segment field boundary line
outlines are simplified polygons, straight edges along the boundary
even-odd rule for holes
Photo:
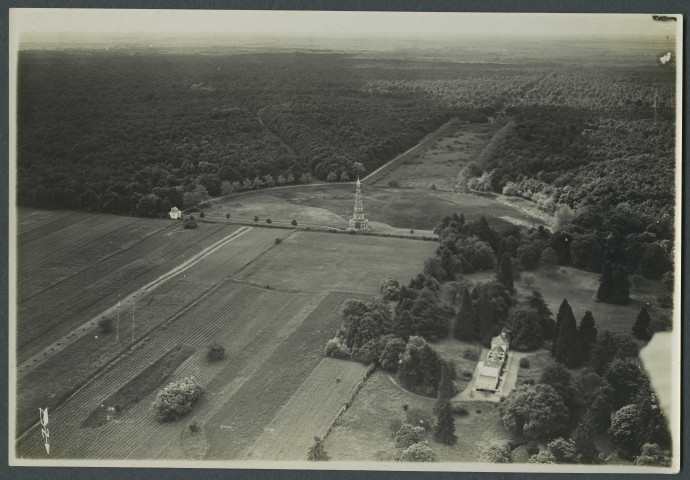
[[[147,292],[159,285],[166,282],[169,278],[185,271],[193,266],[196,262],[213,253],[229,242],[251,230],[251,227],[241,227],[241,228],[196,254],[181,264],[160,277],[147,284],[139,289],[140,291]]]
[[[305,321],[321,304],[329,296],[325,294],[310,295],[296,294],[299,296],[318,299],[313,304],[305,303],[290,320],[285,323],[276,331],[274,337],[279,341],[273,342],[266,342],[262,344],[260,349],[256,356],[259,360],[254,362],[247,362],[237,374],[235,378],[218,391],[205,393],[205,395],[222,397],[222,401],[215,405],[207,405],[204,410],[194,412],[190,420],[205,425],[224,408],[226,404],[232,401],[234,396],[250,381],[254,380],[254,375],[263,368],[266,363],[271,360],[276,351],[300,328]],[[206,389],[223,373],[218,373],[212,377],[204,387]],[[228,279],[227,283],[235,283]],[[209,452],[205,449],[204,456]]]
[[[34,227],[29,229],[22,232],[18,231],[17,236],[18,243],[19,243],[19,239],[23,234],[28,233],[38,228],[45,226],[47,226],[75,215],[78,213],[85,213],[87,212],[76,211],[72,211],[66,215],[53,219],[48,222],[38,225],[34,225]],[[17,230],[19,230],[19,224],[17,221]],[[34,242],[32,241],[27,244],[27,245]],[[17,211],[17,217],[19,216]]]
[[[366,370],[362,379],[355,387],[350,397],[336,415],[330,423],[323,436],[322,435],[322,440],[325,440],[334,428],[336,423],[342,416],[351,406],[353,401],[357,394],[361,389],[366,381],[376,369],[376,363],[372,362]]]
[[[66,336],[71,333],[76,333],[79,337],[81,327],[87,327],[90,321],[94,325],[98,315],[104,315],[114,309],[115,304],[105,310],[101,310],[99,313],[89,320],[84,322],[76,327],[72,330],[65,333],[61,339],[56,340],[51,344],[38,351],[44,351],[49,347],[57,343]],[[27,349],[29,345],[38,340],[44,335],[60,327],[61,324],[56,324],[28,340],[24,340],[22,344],[18,346],[17,352]],[[155,269],[156,265],[150,266],[141,259],[146,257],[141,257],[136,260],[118,268],[117,272],[132,264],[144,263],[148,268],[142,272],[137,277],[145,274]],[[111,293],[105,293],[92,300],[90,304],[82,305],[82,310],[86,310],[97,304],[105,298],[111,295]],[[129,300],[140,291],[136,290],[126,296],[124,300],[120,298],[119,301]],[[193,245],[189,245],[180,252],[181,255],[194,248]],[[215,235],[217,232],[207,235],[198,241],[201,242]],[[27,361],[27,357],[22,359],[19,363],[23,364]],[[17,316],[17,322],[21,320],[21,316]],[[37,354],[32,354],[29,358],[33,358]],[[57,354],[57,351],[52,352]]]
[[[243,265],[238,269],[231,274],[234,276],[236,276],[243,272],[247,268],[270,251],[275,248],[282,244],[282,239],[281,243],[275,243],[258,255],[253,258]],[[294,230],[287,235],[283,239],[284,240],[290,237],[294,232]],[[302,291],[296,291],[301,292]]]
[[[81,248],[90,243],[96,241],[105,236],[118,231],[135,223],[139,221],[139,219],[135,217],[113,216],[118,218],[129,219],[129,221],[121,226],[111,231],[105,232],[97,236],[92,239],[84,241],[75,246],[74,248]],[[29,270],[24,270],[23,273],[30,273],[36,270],[41,268],[41,265],[33,267]],[[73,245],[69,245],[69,249],[72,249]]]
[[[236,225],[241,225],[262,228],[270,228],[282,230],[291,230],[309,233],[325,233],[368,236],[386,238],[397,238],[409,240],[438,241],[438,236],[434,234],[431,236],[410,234],[410,235],[405,234],[365,231],[358,231],[354,233],[348,230],[325,225],[307,224],[300,224],[296,226],[289,225],[285,222],[276,221],[270,224],[256,223],[252,220],[239,218],[223,221],[223,218],[215,219],[209,219],[207,215],[203,220],[199,220],[200,223]],[[367,185],[367,187],[378,189],[388,189],[388,187]],[[422,189],[413,189],[422,191]],[[275,223],[283,223],[281,225]]]
[[[501,142],[514,130],[517,125],[513,118],[507,117],[506,123],[498,129],[487,143],[477,157],[476,163],[483,169],[493,155]]]
[[[172,323],[214,292],[227,283],[225,281],[214,286],[170,317],[148,331],[141,336],[132,344],[128,347],[124,349],[116,356],[93,372],[81,386],[71,392],[68,392],[63,399],[56,404],[52,409],[55,410],[76,395],[82,390],[119,363],[124,357],[124,353],[129,353],[139,346],[150,334]],[[20,435],[14,439],[15,445],[22,440],[33,430],[41,424],[37,422]]]
[[[18,303],[23,303],[53,287],[54,287],[87,269],[99,263],[107,260],[114,256],[125,252],[137,246],[142,242],[152,236],[163,232],[176,226],[175,223],[157,230],[145,236],[138,241],[126,248],[119,250],[99,259],[95,262],[90,264],[68,276],[52,284],[38,292],[24,299]],[[127,226],[132,224],[128,224]]]
[[[95,326],[99,317],[107,316],[117,305],[112,305],[70,331],[61,337],[21,362],[22,371],[21,376],[23,377],[39,365],[43,364],[56,354],[78,340],[91,331],[91,327]],[[212,248],[216,250],[235,238],[252,229],[250,228],[238,230],[234,232],[198,253],[177,267],[176,267],[144,286],[136,290],[124,298],[119,300],[119,302],[126,303],[148,293],[169,280],[173,277],[186,270],[205,256],[213,252],[208,250]],[[56,343],[61,343],[60,348],[56,348]],[[18,363],[17,367],[18,375],[20,366]],[[202,257],[198,256],[206,251]],[[51,346],[55,349],[50,351]],[[42,354],[47,351],[47,355]],[[35,362],[37,359],[42,361]],[[181,269],[182,265],[186,267]],[[71,338],[68,336],[72,334]]]
[[[273,291],[281,293],[297,294],[301,294],[305,293],[310,294],[322,294],[325,292],[307,292],[300,290],[296,290],[281,288],[275,288],[268,285],[262,285],[252,282],[236,280],[229,277],[227,279],[228,282],[242,286],[256,288],[268,291]]]

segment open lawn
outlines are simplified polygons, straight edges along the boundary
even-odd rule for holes
[[[652,318],[662,315],[670,316],[673,311],[659,307],[656,297],[664,290],[659,281],[646,280],[643,287],[631,289],[631,301],[626,305],[615,305],[597,301],[596,294],[599,284],[599,274],[568,267],[559,267],[552,272],[547,272],[542,270],[523,272],[520,280],[515,281],[516,294],[519,299],[523,299],[535,290],[541,293],[555,317],[564,298],[568,300],[578,323],[587,310],[591,311],[599,331],[608,330],[613,332],[630,333],[639,311],[646,302],[650,302],[649,313]],[[465,275],[464,277],[475,282],[488,280],[494,277],[494,272],[480,272],[475,274]]]
[[[371,375],[355,398],[351,406],[339,419],[336,426],[326,439],[325,448],[333,460],[346,461],[391,461],[398,455],[393,437],[394,430],[407,420],[403,407],[407,405],[408,411],[420,410],[433,418],[432,412],[435,400],[410,393],[397,387],[390,381],[385,372],[378,370]],[[498,412],[498,405],[480,402],[465,402],[470,413],[464,417],[455,416],[456,432],[459,442],[451,447],[434,442],[433,432],[426,433],[426,438],[442,462],[475,462],[479,460],[482,446],[493,440],[510,439],[510,435],[506,432],[501,423]]]
[[[270,219],[274,222],[282,224],[289,224],[294,220],[300,225],[315,225],[339,228],[347,225],[347,216],[337,214],[327,209],[292,203],[278,196],[273,195],[270,191],[264,192],[260,191],[252,194],[247,194],[218,201],[214,201],[212,205],[204,210],[207,220],[224,220],[229,212],[231,216],[230,221],[243,220],[253,221],[254,216],[258,216],[261,223],[265,223],[266,219]]]
[[[452,338],[447,338],[440,341],[431,343],[431,346],[446,360],[450,360],[454,362],[457,376],[454,382],[457,392],[461,392],[467,388],[478,360],[482,359],[480,353],[482,349],[478,344],[462,341]]]
[[[540,351],[536,353],[523,355],[524,357],[529,363],[529,367],[526,368],[522,367],[519,368],[516,385],[521,385],[525,383],[538,383],[545,369],[555,364],[555,361],[549,352]]]
[[[391,182],[395,182],[402,187],[425,189],[429,189],[432,184],[439,190],[453,191],[458,174],[465,164],[471,161],[475,161],[491,138],[497,127],[493,124],[473,124],[456,124],[448,128],[447,134],[439,138],[426,148],[402,162],[386,176],[379,179],[374,185],[387,186]]]
[[[529,214],[509,202],[502,202],[491,196],[484,196],[426,189],[395,188],[361,185],[365,215],[369,220],[372,233],[405,234],[412,228],[420,235],[431,233],[439,217],[462,212],[469,221],[484,215],[492,226],[499,229],[507,227],[512,223],[527,225],[542,225],[545,221],[538,216]],[[289,225],[294,218],[300,226],[320,226],[345,229],[353,211],[355,187],[349,184],[327,184],[280,188],[240,194],[212,201],[213,205],[203,210],[210,220],[225,220],[226,214],[231,214],[230,221],[237,220],[252,221],[256,215],[263,224],[268,217],[276,224]]]
[[[309,232],[298,232],[289,236],[278,246],[247,267],[237,278],[260,285],[269,285],[274,288],[289,289],[311,292],[336,291],[370,294],[378,293],[380,281],[387,277],[398,279],[403,284],[423,270],[423,261],[434,253],[437,242],[394,238]]]

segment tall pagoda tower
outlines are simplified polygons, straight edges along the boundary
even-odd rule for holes
[[[356,184],[355,206],[354,207],[353,217],[349,221],[349,230],[353,231],[366,230],[368,229],[368,220],[364,217],[362,200],[361,193],[361,184],[358,176]]]

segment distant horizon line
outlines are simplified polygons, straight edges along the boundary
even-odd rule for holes
[[[228,32],[218,31],[210,32],[206,31],[194,32],[164,31],[155,32],[107,31],[96,32],[57,30],[45,30],[41,32],[22,32],[26,36],[36,37],[57,36],[92,37],[96,38],[111,37],[170,37],[189,38],[200,37],[207,38],[211,37],[216,38],[224,36],[230,38],[283,38],[306,39],[310,38],[329,39],[364,39],[368,38],[389,39],[413,39],[426,38],[433,39],[472,38],[482,39],[491,38],[509,38],[513,37],[530,38],[542,38],[546,37],[557,38],[628,38],[633,39],[648,38],[664,39],[657,33],[624,32],[594,33],[575,33],[571,32],[563,33],[546,32],[542,33],[535,32],[531,33],[499,32],[489,34],[472,32],[461,32],[457,33],[443,32],[424,34],[420,33],[402,34],[388,32],[384,33],[372,33],[364,35],[355,33],[332,33],[328,34],[318,33],[298,33],[284,32],[278,33],[256,32]],[[667,38],[670,43],[676,39]]]

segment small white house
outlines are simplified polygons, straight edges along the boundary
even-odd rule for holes
[[[171,219],[178,219],[182,218],[182,212],[177,207],[173,206],[170,211],[169,214]]]

